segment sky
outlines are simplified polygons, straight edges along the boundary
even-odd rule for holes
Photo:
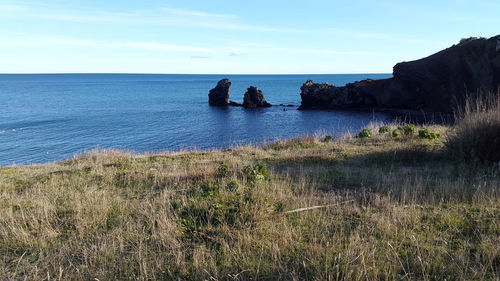
[[[111,1],[99,0],[0,0],[0,73],[175,73],[198,74],[325,74],[348,73],[391,73],[395,63],[422,58],[457,43],[463,37],[491,37],[500,33],[500,0],[342,0],[263,0],[241,1],[212,0],[206,1],[172,0]]]

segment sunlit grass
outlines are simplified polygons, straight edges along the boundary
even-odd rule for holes
[[[280,141],[261,147],[241,147],[223,151],[138,155],[117,151],[94,151],[63,162],[41,165],[0,168],[0,279],[33,280],[363,280],[497,280],[500,273],[500,219],[499,169],[494,166],[469,163],[450,157],[445,146],[448,128],[440,126],[429,127],[444,137],[431,140],[418,138],[418,133],[394,137],[388,132],[378,133],[379,125],[373,124],[371,138],[326,139],[322,136]],[[290,213],[286,212],[312,206],[328,206]],[[389,123],[390,133],[402,125]]]

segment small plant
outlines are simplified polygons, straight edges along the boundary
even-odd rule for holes
[[[276,213],[280,213],[284,212],[285,208],[285,204],[283,202],[279,201],[274,203],[274,212]]]
[[[232,172],[230,167],[229,166],[225,164],[220,164],[217,170],[216,176],[219,178],[223,178],[226,177]]]
[[[201,196],[204,197],[213,197],[217,195],[218,195],[220,187],[219,186],[217,183],[205,183],[201,185],[202,194],[201,192]]]
[[[247,178],[248,181],[253,182],[254,182],[267,179],[271,176],[269,172],[266,164],[262,163],[258,163],[258,164],[251,166],[246,166],[243,170],[244,173]]]
[[[333,137],[329,135],[328,135],[324,137],[323,142],[331,142],[333,139]]]
[[[364,129],[357,135],[361,138],[368,138],[372,136],[372,132],[368,129]]]
[[[401,135],[402,133],[400,129],[395,129],[394,131],[393,129],[392,136],[393,138],[397,138],[401,137]]]
[[[231,191],[235,191],[237,190],[239,186],[237,182],[233,180],[229,182],[228,182],[226,186],[226,190]]]
[[[383,134],[391,132],[390,131],[390,127],[389,127],[385,125],[379,128],[379,134]]]
[[[421,130],[420,129],[418,134],[420,138],[425,139],[431,139],[431,140],[435,139],[439,139],[441,137],[440,134],[432,132],[427,128],[425,128]]]
[[[409,124],[405,126],[401,128],[401,129],[405,136],[406,135],[414,135],[416,133],[416,129],[415,125]]]

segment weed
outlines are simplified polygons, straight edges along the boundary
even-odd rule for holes
[[[405,135],[414,135],[416,131],[416,126],[411,124],[409,124],[405,126],[399,128],[403,133]]]
[[[239,186],[237,182],[233,180],[229,182],[228,182],[226,186],[226,190],[233,192],[237,190],[238,190]]]
[[[224,164],[220,164],[218,168],[217,169],[217,173],[216,173],[218,178],[224,178],[230,175],[231,172],[232,174],[232,170],[228,165]]]
[[[379,134],[383,134],[391,132],[389,131],[391,130],[389,126],[383,125],[385,126],[381,126],[379,129]]]
[[[399,129],[394,129],[396,130],[393,130],[391,135],[392,135],[393,138],[400,138],[402,133],[403,132]]]
[[[364,129],[360,131],[358,135],[358,137],[363,138],[370,138],[372,136],[372,132],[368,129]]]
[[[255,165],[251,165],[247,166],[243,169],[243,172],[246,177],[248,181],[254,183],[254,182],[269,179],[270,175],[266,164],[261,162]]]
[[[424,129],[419,130],[418,134],[419,138],[426,139],[435,140],[433,139],[438,139],[442,136],[438,133],[435,133],[430,131],[428,128],[424,128]]]

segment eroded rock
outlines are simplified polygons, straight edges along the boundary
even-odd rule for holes
[[[209,105],[214,106],[227,106],[231,104],[230,99],[230,91],[231,83],[229,79],[221,79],[217,84],[215,88],[211,89],[208,96],[209,96]]]
[[[273,106],[267,102],[264,97],[263,92],[256,87],[252,86],[248,88],[246,93],[244,94],[244,98],[243,107],[248,108],[271,107],[269,106]]]

